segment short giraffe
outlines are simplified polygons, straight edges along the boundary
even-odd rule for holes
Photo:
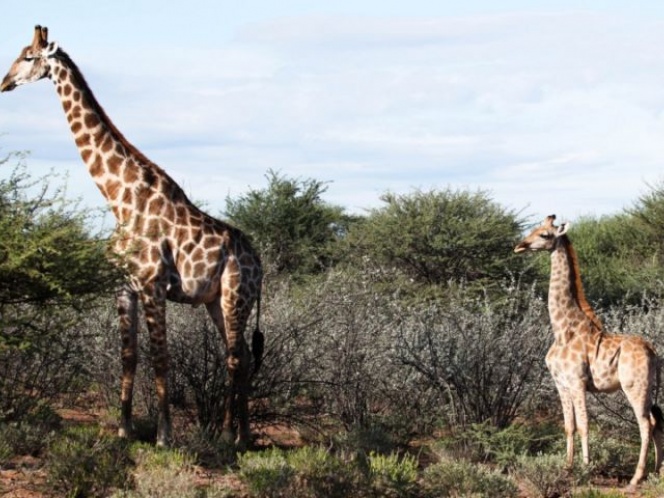
[[[142,302],[149,333],[159,408],[157,444],[168,445],[171,431],[167,378],[169,365],[166,338],[165,300],[195,305],[205,304],[225,343],[229,382],[222,423],[223,437],[234,440],[237,420],[238,444],[249,445],[248,397],[251,355],[244,338],[244,331],[253,306],[257,303],[257,324],[260,305],[262,273],[260,260],[246,236],[237,229],[204,213],[191,203],[176,182],[130,143],[125,138],[108,117],[88,86],[81,72],[68,55],[53,42],[49,43],[47,28],[36,25],[32,44],[24,48],[2,81],[0,91],[5,92],[46,77],[53,81],[81,156],[97,186],[106,199],[117,220],[112,248],[128,271],[127,283],[118,294],[118,306],[122,344],[121,420],[119,434],[126,437],[131,431],[133,385],[137,361],[137,341],[138,299]],[[260,365],[264,337],[257,326],[253,336],[254,370]]]
[[[555,340],[546,357],[546,364],[553,378],[561,399],[567,440],[567,464],[571,466],[573,462],[573,445],[575,428],[580,433],[584,463],[589,463],[588,435],[588,419],[586,407],[586,392],[614,392],[622,388],[635,413],[641,435],[641,449],[635,473],[630,483],[632,487],[644,478],[649,440],[653,438],[656,456],[655,471],[659,471],[662,460],[662,449],[664,422],[661,411],[652,398],[658,375],[658,359],[652,345],[640,337],[629,335],[615,335],[604,332],[600,321],[587,301],[583,290],[576,253],[567,235],[569,224],[554,225],[555,216],[551,215],[514,248],[515,253],[547,251],[551,253],[551,274],[548,301],[549,314]]]

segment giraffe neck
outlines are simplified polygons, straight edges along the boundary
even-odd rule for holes
[[[54,83],[81,157],[97,186],[108,202],[119,223],[127,223],[133,214],[134,196],[141,186],[146,186],[153,192],[159,187],[158,183],[168,179],[166,175],[131,144],[125,138],[108,117],[88,86],[81,72],[65,52],[58,50],[57,54],[49,60],[51,67],[49,77]]]
[[[578,262],[575,251],[566,235],[559,238],[555,248],[551,254],[551,276],[549,292],[549,309],[553,330],[557,340],[567,341],[570,335],[587,332],[598,333],[602,330],[601,322],[592,309],[585,296],[579,271]]]

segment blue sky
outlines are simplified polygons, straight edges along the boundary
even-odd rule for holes
[[[265,173],[272,168],[286,177],[329,181],[325,200],[357,213],[380,205],[381,193],[450,188],[485,190],[499,203],[536,221],[553,212],[564,218],[615,213],[630,205],[652,185],[664,180],[664,2],[624,1],[348,1],[118,1],[95,4],[78,0],[63,2],[25,0],[5,5],[0,23],[0,71],[3,75],[22,47],[30,43],[34,24],[48,25],[51,37],[77,62],[101,104],[126,137],[180,182],[192,199],[203,202],[211,213],[220,214],[226,199],[266,185]],[[81,196],[84,206],[97,207],[105,204],[81,163],[51,83],[39,82],[0,96],[0,150],[29,150],[28,166],[38,175],[53,170],[68,176],[70,196]]]

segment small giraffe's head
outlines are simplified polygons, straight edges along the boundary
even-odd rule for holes
[[[36,81],[48,76],[50,71],[50,65],[47,60],[56,54],[58,50],[57,44],[52,42],[48,43],[48,28],[37,25],[35,27],[34,36],[32,44],[24,48],[10,68],[7,74],[0,85],[0,91],[4,92],[12,90],[18,86]]]
[[[518,244],[514,249],[514,253],[522,253],[528,251],[534,252],[539,251],[551,251],[555,248],[557,240],[562,236],[566,234],[570,225],[569,223],[563,223],[559,226],[554,225],[556,215],[550,215],[545,219],[541,225],[536,228]]]

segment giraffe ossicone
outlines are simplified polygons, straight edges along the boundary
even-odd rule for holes
[[[555,215],[550,215],[513,249],[517,253],[545,251],[550,253],[551,265],[548,306],[554,341],[546,356],[546,364],[553,378],[562,403],[567,444],[567,465],[573,465],[575,430],[580,433],[584,463],[589,464],[588,429],[588,418],[586,406],[586,392],[608,393],[623,390],[635,413],[640,432],[641,444],[638,463],[629,486],[634,487],[645,477],[648,446],[652,437],[655,449],[655,471],[659,472],[662,461],[662,445],[664,441],[664,420],[661,409],[654,403],[653,396],[657,385],[659,361],[653,346],[643,338],[633,335],[611,334],[604,331],[602,324],[585,297],[576,253],[567,234],[569,223],[554,225]]]
[[[264,339],[258,327],[262,278],[261,261],[246,236],[240,230],[205,213],[191,203],[179,185],[126,139],[109,118],[91,91],[81,72],[68,55],[55,43],[48,41],[48,29],[37,25],[32,43],[23,49],[0,84],[0,91],[7,92],[19,86],[46,78],[54,83],[81,157],[97,186],[106,199],[118,223],[111,244],[128,274],[127,281],[117,296],[122,346],[121,419],[118,433],[123,436],[130,434],[132,422],[132,397],[137,358],[138,302],[142,303],[149,333],[159,409],[157,444],[167,445],[171,432],[167,377],[169,367],[166,334],[165,304],[167,300],[193,305],[204,304],[220,333],[226,348],[228,382],[222,425],[224,437],[234,439],[236,434],[240,445],[245,446],[250,443],[248,400],[250,384],[252,351],[254,358],[254,371],[260,366]],[[243,333],[256,303],[256,324],[250,352]]]

